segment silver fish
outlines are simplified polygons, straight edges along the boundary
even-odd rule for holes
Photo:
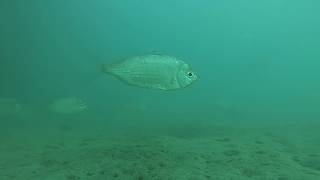
[[[126,59],[117,63],[111,64],[106,64],[102,65],[102,71],[105,73],[110,74],[131,85],[145,88],[167,90],[178,89],[186,87],[190,85],[198,79],[197,74],[192,71],[188,64],[183,61],[171,56],[163,55],[145,55],[143,56],[138,56]]]

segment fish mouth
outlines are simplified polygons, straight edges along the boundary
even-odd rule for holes
[[[193,72],[194,73],[193,78],[193,82],[191,83],[193,83],[199,80],[199,77],[197,73]]]
[[[195,73],[194,77],[195,75],[195,81],[199,80],[199,77],[197,73]]]

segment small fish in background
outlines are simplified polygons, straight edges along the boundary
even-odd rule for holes
[[[188,86],[195,82],[198,78],[197,74],[193,72],[189,65],[183,61],[171,56],[163,55],[146,55],[142,56],[138,56],[126,59],[117,63],[111,64],[106,64],[102,65],[102,71],[105,73],[110,74],[116,77],[130,85],[151,89],[170,90],[183,88]]]
[[[77,114],[87,110],[87,104],[81,99],[74,97],[68,97],[66,98],[60,98],[55,100],[49,105],[49,109],[53,112],[54,112],[58,114]]]
[[[0,98],[0,115],[17,115],[22,109],[22,104],[19,103],[16,99],[12,98]]]

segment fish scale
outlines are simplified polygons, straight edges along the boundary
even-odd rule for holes
[[[197,76],[185,62],[174,57],[169,56],[165,55],[146,55],[144,56],[139,56],[126,59],[122,61],[111,64],[103,65],[103,72],[110,74],[127,83],[128,84],[140,87],[155,89],[160,89],[164,90],[177,89],[182,88],[188,86],[197,80]],[[193,76],[189,76],[191,72]]]

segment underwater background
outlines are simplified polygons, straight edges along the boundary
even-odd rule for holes
[[[96,1],[74,0],[40,1],[36,0],[22,1],[1,0],[0,6],[0,180],[21,179],[89,179],[186,180],[222,179],[311,180],[320,179],[320,49],[320,1],[274,0],[264,1],[242,0],[210,1],[162,0],[120,0]],[[100,72],[100,64],[110,63],[126,58],[146,54],[166,54],[185,60],[199,76],[199,80],[189,87],[172,91],[150,90],[131,86]],[[67,99],[67,105],[57,103],[60,108],[72,111],[66,114],[52,111],[52,103]]]

